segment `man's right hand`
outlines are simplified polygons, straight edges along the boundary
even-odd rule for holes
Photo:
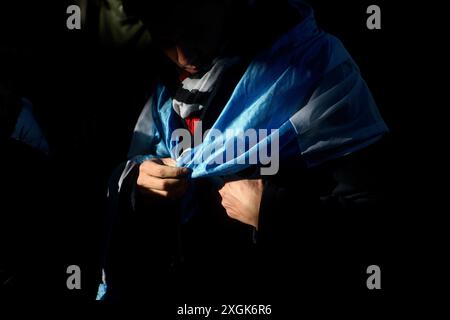
[[[180,167],[176,167],[176,161],[170,158],[162,158],[158,159],[154,159],[148,160],[142,163],[139,168],[139,175],[137,181],[137,186],[143,193],[164,198],[176,199],[181,197],[186,192],[188,185],[187,177],[190,169]]]

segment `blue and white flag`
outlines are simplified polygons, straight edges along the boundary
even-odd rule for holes
[[[314,166],[329,160],[343,156],[369,145],[389,130],[380,115],[373,98],[354,61],[338,39],[317,28],[312,9],[304,4],[295,4],[305,19],[275,42],[272,47],[261,52],[249,65],[211,129],[194,148],[185,150],[181,157],[173,132],[183,127],[181,118],[174,108],[174,100],[163,85],[158,85],[141,114],[136,127],[130,151],[130,160],[138,163],[150,158],[171,157],[177,160],[178,165],[191,168],[193,178],[232,175],[253,164],[248,159],[259,158],[261,149],[274,151],[272,144],[276,141],[279,158],[301,155],[308,166]],[[243,150],[231,157],[226,154],[230,145],[234,146],[239,134],[249,130],[264,132],[253,145],[245,145]]]

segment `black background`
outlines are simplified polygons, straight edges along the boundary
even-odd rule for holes
[[[38,194],[28,200],[17,196],[5,198],[13,193],[11,185],[3,185],[2,202],[26,208],[20,219],[29,236],[21,246],[34,283],[27,293],[14,293],[21,297],[30,295],[35,299],[44,297],[69,301],[89,301],[95,297],[99,275],[99,240],[107,180],[114,167],[125,159],[133,126],[151,88],[153,67],[148,52],[101,47],[90,28],[79,31],[66,29],[66,9],[70,1],[16,1],[2,1],[0,8],[0,45],[1,49],[0,72],[12,73],[17,81],[20,94],[30,98],[35,105],[37,117],[45,132],[53,149],[53,157],[50,170],[56,173],[56,179],[49,181],[51,193]],[[384,221],[397,236],[395,245],[380,263],[383,273],[383,290],[379,292],[361,291],[367,302],[377,305],[382,301],[424,294],[423,285],[434,284],[432,277],[439,276],[441,271],[435,263],[429,233],[429,223],[434,212],[433,202],[426,195],[433,194],[438,187],[424,179],[429,173],[425,160],[437,155],[426,136],[428,115],[437,104],[430,99],[430,93],[436,91],[435,80],[431,75],[436,70],[435,63],[439,61],[438,52],[434,49],[438,38],[439,9],[430,3],[417,5],[404,1],[351,1],[311,0],[319,25],[342,40],[358,64],[390,129],[389,164],[385,166],[393,179],[385,183],[393,196],[391,205]],[[26,169],[16,176],[21,177],[16,190],[22,187],[39,191],[41,164],[29,163],[23,158],[13,162],[14,156],[1,153],[2,161]],[[80,265],[82,272],[82,290],[69,291],[66,287],[66,267],[72,264]],[[372,4],[380,5],[382,12],[382,30],[368,30],[366,26],[366,8]],[[12,249],[20,244],[11,242]],[[433,270],[432,275],[424,270]]]

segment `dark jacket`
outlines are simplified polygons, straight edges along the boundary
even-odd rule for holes
[[[264,189],[261,203],[258,230],[229,218],[221,205],[217,187],[205,177],[194,181],[201,200],[195,204],[196,215],[185,224],[180,224],[180,202],[169,200],[149,200],[136,189],[138,165],[134,166],[122,182],[119,193],[118,182],[123,166],[117,172],[116,177],[111,180],[109,192],[110,210],[109,227],[105,257],[106,272],[109,289],[107,297],[111,299],[137,299],[152,296],[156,290],[170,296],[166,301],[175,301],[172,296],[177,291],[181,300],[187,296],[210,298],[218,302],[227,297],[231,289],[234,297],[242,297],[245,301],[250,297],[267,299],[285,297],[286,284],[314,291],[343,289],[356,294],[365,288],[366,268],[374,261],[380,261],[389,238],[382,226],[387,225],[383,210],[386,196],[385,183],[386,162],[384,158],[386,141],[382,140],[374,145],[342,158],[328,162],[316,168],[307,168],[300,157],[281,162],[278,174],[263,177]],[[251,168],[241,174],[242,178],[255,177]]]

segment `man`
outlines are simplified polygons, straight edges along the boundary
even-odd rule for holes
[[[109,190],[112,216],[105,265],[108,288],[106,298],[137,299],[156,292],[161,293],[159,301],[179,297],[182,303],[188,295],[203,301],[225,302],[231,289],[233,299],[258,302],[281,297],[288,298],[288,287],[311,291],[342,287],[354,288],[359,269],[365,261],[358,246],[363,243],[372,249],[372,243],[360,230],[376,207],[377,185],[370,175],[377,174],[376,167],[370,164],[373,154],[379,153],[377,143],[387,129],[355,64],[338,40],[322,31],[316,26],[311,8],[301,3],[277,1],[207,1],[171,2],[157,7],[149,1],[138,2],[129,0],[124,3],[129,10],[137,13],[150,30],[155,44],[173,64],[161,60],[160,82],[139,118],[130,150],[130,160],[117,172]],[[224,132],[228,129],[269,129],[270,134],[227,161],[208,161],[226,158],[224,145],[238,139],[236,134],[221,144],[207,133],[208,129]],[[278,154],[279,166],[272,175],[263,175],[265,163],[238,162],[238,158],[249,160],[258,151],[269,147]],[[180,128],[205,140],[185,143],[176,134]],[[340,276],[330,277],[327,269],[332,262],[337,264]]]

